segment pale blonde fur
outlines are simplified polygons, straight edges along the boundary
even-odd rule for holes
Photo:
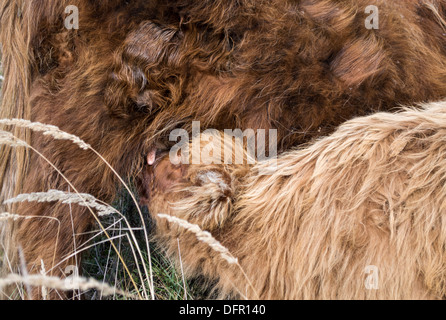
[[[240,292],[251,298],[274,299],[443,299],[446,295],[446,101],[424,106],[420,109],[405,109],[397,113],[379,113],[346,122],[333,134],[301,149],[292,151],[280,156],[277,171],[268,176],[257,174],[269,163],[259,163],[242,171],[230,165],[190,165],[183,169],[182,183],[152,194],[151,212],[158,221],[158,236],[169,252],[176,253],[178,236],[182,247],[182,262],[188,276],[202,274],[217,282],[217,289],[225,296],[240,297]],[[192,220],[208,231],[237,258],[253,287],[239,270],[221,260],[217,255],[189,234],[169,227],[155,216],[160,211]],[[224,181],[231,181],[231,191],[224,198],[220,189],[217,197],[210,197],[208,211],[203,209],[203,196],[218,185],[211,181],[197,183],[193,176],[213,170],[226,177]],[[378,289],[366,289],[367,269],[370,265],[378,269]],[[230,212],[221,213],[218,202],[231,203]],[[155,182],[170,172],[159,172],[155,166],[154,173]],[[209,224],[209,213],[221,219],[218,224]],[[183,190],[190,184],[189,194],[177,191],[180,184]]]

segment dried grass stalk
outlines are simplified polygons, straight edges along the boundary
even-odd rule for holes
[[[132,297],[132,295],[91,278],[89,279],[81,277],[72,277],[65,279],[61,279],[56,277],[41,275],[30,275],[24,276],[16,274],[11,274],[0,280],[0,289],[13,284],[21,283],[36,287],[45,287],[63,291],[80,290],[86,291],[92,289],[100,291],[105,296],[109,296],[117,294],[127,297]]]
[[[5,144],[9,145],[13,147],[28,147],[28,145],[24,142],[20,140],[17,140],[11,133],[4,131],[0,130],[0,144]]]
[[[26,194],[21,194],[14,198],[5,201],[5,204],[9,204],[25,202],[40,202],[38,203],[47,202],[60,202],[64,204],[77,204],[83,206],[89,207],[94,209],[98,211],[98,216],[104,216],[114,214],[119,212],[110,206],[99,203],[99,200],[89,194],[77,194],[65,192],[57,190],[50,190],[47,192],[34,193]]]
[[[48,291],[46,287],[42,285],[41,290],[43,300],[47,300],[48,295]],[[46,276],[46,271],[44,262],[41,258],[41,268],[40,273],[42,276]]]
[[[20,119],[1,119],[0,122],[1,125],[15,126],[32,130],[32,131],[41,132],[45,135],[51,136],[55,139],[60,140],[67,140],[71,141],[80,147],[81,149],[86,150],[91,149],[91,146],[76,136],[65,132],[61,130],[57,127],[52,125],[48,125],[37,122],[32,122],[28,120]]]
[[[6,213],[0,213],[0,221],[16,221],[20,219],[29,219],[32,217],[28,216],[22,216],[5,212]]]
[[[149,283],[150,287],[150,291],[153,301],[155,298],[153,284],[153,276],[151,260],[150,247],[148,241],[147,229],[145,226],[144,218],[141,209],[139,208],[137,200],[128,186],[116,171],[104,157],[88,144],[75,135],[69,134],[59,129],[58,127],[21,119],[0,119],[0,124],[13,126],[14,125],[18,127],[30,129],[34,131],[43,132],[44,135],[49,135],[56,139],[70,140],[76,144],[82,149],[86,150],[90,150],[96,154],[110,169],[113,172],[129,193],[136,206],[138,212],[140,216],[143,227],[148,253],[150,276],[150,278],[146,268],[146,264],[143,264],[144,269],[148,279],[150,279]],[[31,149],[42,157],[60,174],[66,179],[58,169],[53,164],[35,149],[24,141],[15,137],[11,134],[0,129],[0,132],[4,132],[5,138],[0,140],[0,144],[7,144],[14,147],[17,146],[22,146]],[[100,210],[99,215],[105,215],[110,214],[107,208],[106,210]],[[142,260],[143,258],[138,243],[135,238],[135,242]],[[132,236],[134,239],[134,235],[132,232]],[[145,286],[144,281],[142,286]]]
[[[159,217],[177,225],[195,234],[198,240],[209,245],[216,252],[220,253],[221,257],[231,264],[238,264],[238,260],[232,255],[226,247],[225,247],[218,241],[208,232],[201,229],[198,225],[190,223],[188,221],[172,216],[164,214],[158,214]]]

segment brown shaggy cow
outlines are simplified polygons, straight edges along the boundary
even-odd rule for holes
[[[95,148],[124,177],[139,176],[151,147],[169,148],[168,133],[175,128],[189,129],[193,120],[201,121],[202,128],[229,129],[278,129],[279,152],[331,132],[345,120],[377,111],[389,110],[400,104],[438,100],[446,96],[446,0],[385,1],[381,0],[135,0],[63,0],[55,1],[33,0],[1,0],[0,5],[0,40],[2,47],[2,65],[5,78],[0,118],[23,118],[54,125],[81,138]],[[56,217],[61,222],[60,241],[56,244],[57,229],[51,220],[35,219],[16,222],[11,239],[21,244],[29,272],[37,273],[42,261],[50,269],[54,260],[61,261],[73,251],[74,243],[81,244],[94,220],[88,210],[74,205],[69,216],[66,206],[59,203],[45,204],[23,204],[6,210],[24,215]],[[41,134],[32,134],[15,128],[14,133],[30,143],[56,165],[80,192],[91,194],[104,201],[110,201],[116,196],[117,180],[108,167],[90,152],[80,150],[69,142],[55,141]],[[43,159],[34,153],[3,146],[0,152],[0,204],[15,194],[57,189],[67,191],[69,186]],[[79,8],[79,29],[67,29],[64,24],[68,4]],[[379,29],[367,29],[365,7],[375,4],[379,9]],[[58,266],[58,271],[79,260],[72,257]],[[17,244],[11,244],[9,256],[17,250]]]
[[[381,113],[348,121],[333,134],[305,148],[287,152],[279,157],[276,171],[271,175],[260,174],[272,163],[267,161],[252,165],[211,164],[220,162],[225,153],[235,156],[238,151],[219,134],[201,137],[201,164],[172,164],[168,156],[158,158],[153,165],[146,169],[144,194],[152,215],[157,221],[158,237],[174,258],[178,256],[178,237],[181,244],[181,256],[183,267],[188,276],[203,274],[217,282],[217,287],[222,294],[238,297],[269,299],[445,299],[446,294],[446,102],[426,106],[423,110],[408,109],[400,113]],[[195,234],[157,217],[161,212],[193,223],[210,232],[239,260],[239,265],[231,265],[205,243],[198,241]],[[374,269],[377,283],[367,283],[367,273]],[[223,151],[217,156],[219,147]]]

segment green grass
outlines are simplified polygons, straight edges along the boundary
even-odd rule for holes
[[[114,206],[118,211],[125,215],[134,231],[143,255],[143,262],[139,259],[135,260],[128,240],[126,236],[127,228],[124,222],[119,216],[107,217],[102,222],[109,233],[111,238],[118,237],[114,242],[130,271],[138,287],[138,291],[143,294],[141,279],[137,271],[137,263],[139,263],[140,269],[143,270],[142,263],[146,264],[147,270],[151,270],[143,232],[141,228],[141,222],[134,203],[126,192],[122,192]],[[204,299],[205,295],[197,282],[184,281],[180,270],[176,270],[174,262],[151,240],[150,247],[155,299],[162,300]],[[102,280],[123,290],[133,294],[137,293],[117,254],[112,248],[107,238],[103,234],[95,239],[94,245],[83,257],[82,270],[84,276]],[[88,299],[102,299],[98,292],[92,291],[87,294]],[[148,218],[145,222],[149,230],[154,226]],[[150,297],[150,293],[146,282],[146,294]],[[143,211],[144,218],[149,216],[148,212]],[[98,226],[95,233],[100,232]]]

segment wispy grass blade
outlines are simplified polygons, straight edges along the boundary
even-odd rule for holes
[[[5,204],[9,204],[25,202],[54,202],[56,201],[65,204],[76,204],[92,208],[98,211],[98,216],[105,216],[113,214],[119,213],[117,210],[110,206],[99,203],[99,200],[92,195],[83,193],[79,194],[70,193],[62,191],[56,190],[50,190],[47,192],[42,192],[18,195],[17,197],[5,201]]]
[[[195,234],[198,240],[208,245],[215,251],[219,253],[224,260],[231,264],[237,264],[238,260],[232,255],[226,247],[225,247],[218,241],[208,232],[203,230],[197,225],[189,222],[180,218],[164,214],[158,214],[159,217],[177,225],[185,229],[186,230]]]
[[[80,195],[80,194],[75,187],[63,173],[48,159],[41,153],[26,142],[3,130],[0,130],[1,133],[5,133],[5,139],[0,139],[0,143],[5,143],[15,147],[14,142],[29,149],[36,153],[40,157],[44,160],[62,177],[75,192],[76,194]],[[131,280],[136,290],[137,288],[136,284],[131,274],[131,273],[124,261],[122,257],[112,240],[110,240],[110,243],[116,252],[123,265]],[[103,230],[105,235],[110,239],[110,237],[103,226],[101,222],[88,205],[84,205],[89,209],[96,221]],[[146,294],[145,289],[143,294]]]
[[[78,137],[61,130],[57,126],[43,124],[38,122],[33,122],[21,119],[0,119],[0,124],[13,126],[30,129],[30,130],[40,132],[46,135],[52,136],[55,139],[71,141],[79,146],[82,150],[89,150],[96,154],[110,169],[129,193],[135,205],[140,217],[143,228],[149,261],[149,263],[151,259],[150,249],[147,230],[142,212],[134,195],[128,186],[122,178],[104,157],[90,145]],[[152,299],[155,299],[153,283],[153,274],[152,265],[150,262],[148,272],[145,264],[143,264]],[[141,259],[143,258],[141,252],[138,242],[134,241]],[[135,238],[133,232],[131,238]],[[8,144],[15,146],[11,144],[11,140]],[[15,139],[15,141],[19,141],[19,139]]]
[[[86,291],[87,290],[94,289],[100,291],[105,296],[110,296],[116,294],[121,295],[125,297],[134,298],[134,296],[130,294],[117,289],[109,285],[91,278],[76,277],[72,277],[69,279],[59,279],[61,278],[42,275],[30,275],[24,276],[17,274],[10,274],[0,280],[0,289],[13,284],[20,283],[27,284],[31,286],[50,288],[63,291],[82,290]]]
[[[41,132],[45,135],[51,136],[55,139],[60,140],[67,140],[71,141],[80,147],[81,149],[86,150],[91,149],[91,146],[76,136],[68,133],[61,130],[57,127],[52,125],[48,125],[37,122],[32,122],[28,120],[20,119],[1,119],[0,122],[1,125],[15,126],[23,128],[30,129],[37,132]]]

